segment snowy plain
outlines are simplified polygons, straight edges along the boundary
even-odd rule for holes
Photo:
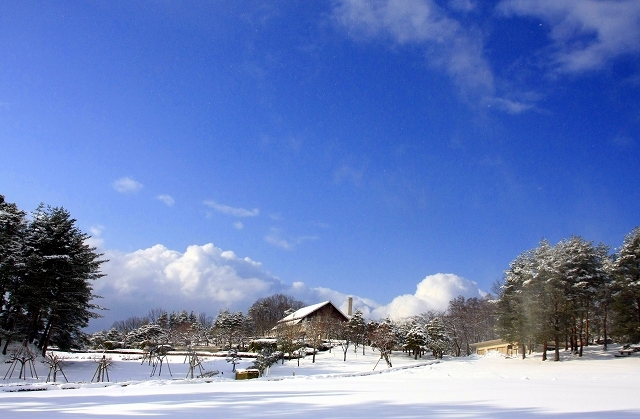
[[[109,354],[113,364],[109,372],[110,383],[90,383],[100,354],[58,353],[65,358],[64,371],[70,382],[66,384],[59,373],[57,383],[45,383],[48,367],[37,360],[38,379],[18,380],[16,371],[12,377],[0,381],[0,418],[19,418],[137,417],[186,418],[212,417],[227,418],[280,417],[331,418],[385,417],[394,418],[443,417],[483,418],[487,417],[558,418],[635,418],[640,416],[640,354],[618,359],[616,346],[605,352],[599,347],[589,347],[582,358],[563,352],[561,362],[541,361],[540,354],[534,354],[525,360],[492,355],[435,360],[430,356],[415,360],[407,354],[395,351],[392,357],[393,368],[388,368],[382,360],[374,369],[380,355],[367,347],[365,356],[350,349],[345,363],[340,348],[318,354],[314,364],[309,357],[300,360],[300,366],[293,360],[272,366],[267,377],[242,381],[233,380],[232,366],[222,357],[202,358],[204,371],[221,371],[215,378],[185,379],[188,369],[184,356],[170,356],[171,377],[165,365],[160,376],[150,377],[151,367],[135,354]],[[3,363],[0,367],[0,378],[4,377],[11,364]],[[244,359],[238,367],[248,367],[252,360]]]

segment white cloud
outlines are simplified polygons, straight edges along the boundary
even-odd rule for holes
[[[341,184],[348,180],[351,183],[356,186],[360,186],[362,182],[363,174],[363,170],[359,170],[352,167],[346,164],[344,164],[339,168],[335,170],[333,174],[334,182],[338,184]]]
[[[277,228],[271,228],[270,233],[264,238],[266,242],[277,247],[282,248],[286,250],[292,250],[296,247],[308,241],[314,241],[318,239],[318,236],[302,236],[290,238],[286,238],[286,239],[282,237],[282,230]]]
[[[464,12],[470,12],[476,9],[477,5],[475,1],[471,0],[449,0],[449,4],[452,9],[458,10]]]
[[[310,303],[315,303],[329,300],[347,315],[348,303],[348,298],[353,297],[353,311],[359,309],[363,314],[365,318],[372,318],[373,311],[382,305],[370,299],[359,296],[347,294],[327,288],[321,287],[309,287],[302,282],[294,282],[291,286],[285,290],[286,294],[293,296],[298,299]]]
[[[168,310],[192,309],[196,311],[205,311],[212,315],[221,308],[245,309],[258,298],[281,292],[284,286],[280,280],[263,269],[261,264],[248,258],[238,258],[233,251],[225,251],[210,244],[189,246],[184,253],[171,250],[159,244],[152,247],[128,253],[116,251],[105,251],[105,258],[110,260],[101,267],[106,276],[97,280],[94,287],[95,293],[105,298],[98,303],[114,310],[103,314],[108,318],[100,322],[106,328],[115,320],[137,315],[145,315],[149,309],[160,306]]]
[[[388,0],[374,2],[363,0],[343,0],[338,2],[334,12],[335,19],[347,28],[352,36],[369,38],[376,37],[389,37],[398,44],[414,43],[424,46],[426,56],[431,65],[445,70],[450,76],[464,98],[477,100],[494,95],[494,76],[483,54],[483,44],[482,37],[476,29],[462,26],[458,21],[447,16],[446,11],[431,0],[394,1]],[[460,7],[472,7],[472,2],[454,2]]]
[[[255,208],[251,210],[249,210],[242,208],[235,208],[230,206],[219,204],[211,200],[207,200],[202,203],[223,214],[230,215],[236,217],[254,217],[259,215],[259,209]]]
[[[505,15],[531,16],[541,19],[551,26],[549,35],[553,41],[552,66],[560,72],[573,73],[602,68],[607,62],[622,55],[637,54],[640,50],[640,2],[636,0],[503,0],[496,8]]]
[[[281,237],[281,233],[279,229],[272,228],[269,234],[264,238],[266,242],[277,247],[287,250],[291,250],[294,248],[294,244],[286,240]]]
[[[128,253],[110,250],[104,251],[104,258],[110,260],[101,267],[106,276],[97,280],[94,285],[95,293],[105,297],[97,302],[111,310],[102,313],[105,318],[92,321],[92,328],[108,328],[116,320],[120,320],[133,316],[144,316],[152,308],[161,307],[168,311],[185,309],[214,315],[222,308],[245,311],[256,299],[283,292],[309,304],[330,300],[346,314],[349,295],[353,298],[353,310],[360,309],[367,319],[379,319],[388,316],[396,319],[414,315],[430,310],[444,310],[450,300],[459,295],[467,297],[481,297],[482,293],[475,283],[453,274],[437,274],[428,276],[418,284],[415,294],[398,296],[385,306],[365,297],[347,294],[325,287],[309,287],[302,282],[285,283],[267,271],[261,264],[248,257],[240,258],[231,250],[223,250],[211,244],[189,246],[183,253],[158,245]]]
[[[173,206],[175,202],[174,198],[169,195],[165,194],[162,194],[155,197],[155,198],[159,200],[168,206]]]
[[[112,185],[115,190],[120,193],[133,193],[139,191],[143,186],[142,184],[129,177],[122,177],[114,181]]]
[[[486,103],[490,106],[494,106],[510,114],[519,114],[536,108],[534,104],[524,102],[516,101],[504,98],[487,98]]]
[[[242,222],[238,221],[237,221],[233,223],[234,228],[238,230],[242,230],[244,228],[244,224]]]
[[[104,244],[104,240],[101,236],[105,226],[100,225],[90,226],[89,231],[91,235],[85,242],[89,246],[97,248],[102,248]]]
[[[414,294],[407,294],[396,297],[389,304],[376,308],[372,313],[373,318],[383,318],[388,316],[394,319],[407,317],[415,315],[431,310],[446,310],[450,300],[460,295],[466,298],[477,297],[479,298],[483,296],[483,292],[478,288],[476,283],[454,274],[448,274],[438,273],[424,278],[418,285]]]

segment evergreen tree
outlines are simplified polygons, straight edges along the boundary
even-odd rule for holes
[[[444,353],[450,349],[450,339],[446,332],[444,325],[441,319],[436,317],[431,322],[426,325],[426,330],[428,338],[428,346],[432,351],[434,358],[442,358]]]
[[[614,332],[619,338],[629,342],[640,342],[640,227],[635,227],[625,238],[622,246],[615,256],[612,268],[614,281],[613,290],[613,310],[615,314]]]
[[[23,313],[14,296],[18,293],[21,285],[21,274],[23,270],[24,260],[23,246],[25,233],[27,225],[26,213],[18,209],[15,204],[6,202],[4,196],[0,194],[0,345],[4,341],[5,345],[3,353],[6,354],[6,349],[9,342],[18,338],[21,333],[20,327],[23,322]]]
[[[365,347],[367,332],[367,325],[361,310],[357,309],[353,315],[350,319],[347,324],[348,329],[355,347],[354,351],[357,351],[358,345],[362,345],[363,355],[365,354]]]
[[[91,310],[100,308],[91,302],[93,298],[91,281],[101,277],[100,265],[106,261],[98,259],[102,256],[84,242],[90,237],[81,232],[76,226],[68,211],[62,208],[41,205],[33,212],[31,221],[24,223],[24,214],[11,204],[6,204],[2,198],[0,217],[2,229],[0,240],[0,284],[3,288],[3,299],[1,324],[5,340],[4,353],[11,339],[23,339],[30,343],[36,342],[44,354],[52,342],[64,350],[80,344],[86,339],[81,329],[86,327],[90,318],[98,316]]]
[[[425,332],[424,327],[422,327],[416,323],[414,323],[409,330],[405,338],[405,345],[406,349],[412,352],[414,356],[414,359],[417,359],[428,342],[428,337]]]
[[[99,317],[90,310],[100,308],[90,302],[93,298],[91,281],[104,276],[100,271],[100,265],[105,262],[95,250],[84,242],[90,237],[82,232],[75,226],[76,219],[72,219],[67,209],[56,207],[45,207],[41,205],[33,214],[33,220],[28,227],[25,241],[27,268],[25,275],[25,289],[30,295],[25,298],[25,306],[30,316],[27,337],[30,342],[38,337],[38,347],[45,353],[49,344],[53,342],[63,349],[68,349],[83,336],[82,329],[87,326],[90,318]]]

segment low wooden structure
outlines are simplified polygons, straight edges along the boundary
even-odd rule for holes
[[[520,352],[521,349],[518,344],[512,344],[505,341],[501,339],[497,339],[493,340],[485,341],[475,343],[470,345],[476,354],[480,355],[484,355],[488,352],[493,351],[500,353],[506,356],[517,356]]]
[[[245,370],[237,370],[236,373],[236,380],[241,380],[259,378],[260,373],[259,370],[255,369],[247,369]]]

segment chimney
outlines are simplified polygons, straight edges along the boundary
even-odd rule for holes
[[[347,314],[348,316],[352,316],[353,314],[352,310],[353,308],[353,299],[352,297],[348,297],[348,303]]]

